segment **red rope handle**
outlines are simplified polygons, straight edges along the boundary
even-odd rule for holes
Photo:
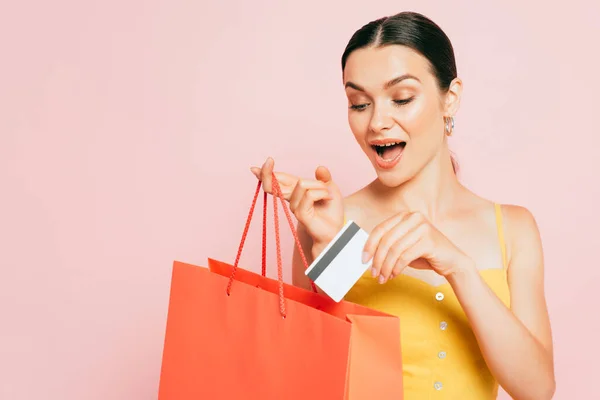
[[[266,254],[267,228],[266,224],[267,220],[267,192],[264,192],[263,199],[263,219],[262,242],[262,276],[266,278]]]
[[[285,303],[285,298],[283,292],[283,273],[279,226],[278,205],[276,199],[274,202],[274,217],[276,248],[278,277],[280,304],[280,310],[283,317],[286,318]],[[231,295],[231,289],[238,267],[242,252],[248,233],[250,225],[262,183],[259,181],[256,188],[243,232],[231,275],[226,289],[227,295]],[[299,238],[291,217],[291,214],[286,204],[277,179],[274,172],[272,176],[273,195],[280,200],[291,230],[295,240],[296,245],[305,268],[308,268],[308,263],[301,246]],[[264,191],[263,204],[263,219],[262,242],[262,275],[266,277],[266,237],[267,193]],[[318,292],[315,285],[311,280],[311,286],[314,292]]]
[[[234,267],[227,286],[227,295],[230,295],[231,291],[231,287],[236,273],[241,256],[245,241],[247,236],[254,211],[259,193],[260,193],[261,182],[259,181],[256,188],[252,203],[250,208],[249,213],[242,235],[241,241],[236,258],[234,262]]]
[[[274,195],[279,198],[282,205],[296,244],[300,256],[304,265],[305,271],[309,266],[303,251],[298,235],[291,217],[290,212],[286,204],[278,182],[275,177],[275,174],[273,174],[273,181],[272,183],[274,191]],[[311,287],[314,292],[318,292],[316,286],[311,279]],[[275,208],[278,208],[275,200]]]
[[[276,250],[277,264],[278,282],[279,290],[280,306],[280,310],[283,318],[286,318],[285,304],[283,290],[283,272],[281,254],[280,237],[279,226],[278,209],[277,204],[278,203],[274,202],[274,220],[275,228]],[[273,179],[273,184],[275,181]]]

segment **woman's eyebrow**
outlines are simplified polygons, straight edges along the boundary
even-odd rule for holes
[[[412,79],[417,81],[420,82],[418,78],[413,75],[409,74],[404,74],[389,81],[384,84],[384,89],[388,89],[404,80],[408,79]],[[363,87],[353,82],[349,81],[345,83],[345,88],[349,87],[354,89],[358,91],[365,91]]]

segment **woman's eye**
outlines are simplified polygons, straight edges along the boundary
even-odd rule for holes
[[[352,109],[357,111],[361,111],[365,109],[368,105],[368,103],[363,103],[365,104],[353,104],[349,107]]]
[[[409,103],[414,99],[414,95],[413,97],[407,98],[408,99],[393,100],[393,102],[397,105],[404,105]]]
[[[351,104],[350,109],[357,111],[362,111],[366,109],[370,104],[371,103],[363,103],[359,104]],[[411,102],[414,98],[414,96],[412,96],[412,97],[404,99],[393,100],[393,103],[398,106],[406,105],[407,104]]]

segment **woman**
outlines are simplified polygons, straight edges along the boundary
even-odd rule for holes
[[[377,178],[359,191],[343,199],[328,170],[321,166],[315,171],[316,179],[300,179],[290,174],[276,172],[282,191],[299,223],[298,232],[304,252],[311,262],[343,226],[345,219],[352,219],[370,234],[363,259],[373,259],[372,270],[363,276],[346,296],[347,300],[399,316],[401,322],[405,399],[490,399],[496,397],[499,383],[514,399],[551,399],[555,389],[551,332],[544,294],[542,246],[536,222],[528,210],[519,206],[495,204],[471,192],[459,182],[448,145],[461,98],[462,84],[457,75],[452,45],[441,29],[426,17],[415,13],[401,13],[368,23],[352,36],[342,57],[343,81],[349,104],[348,121],[356,140],[374,166]],[[262,181],[266,191],[270,192],[274,161],[269,159],[261,168],[253,167],[252,171]],[[293,281],[295,285],[310,288],[297,250],[293,258]]]

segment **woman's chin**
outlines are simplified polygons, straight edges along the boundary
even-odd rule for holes
[[[397,187],[401,185],[410,179],[401,171],[399,169],[385,170],[380,169],[375,166],[375,168],[378,180],[383,186],[391,188]]]

